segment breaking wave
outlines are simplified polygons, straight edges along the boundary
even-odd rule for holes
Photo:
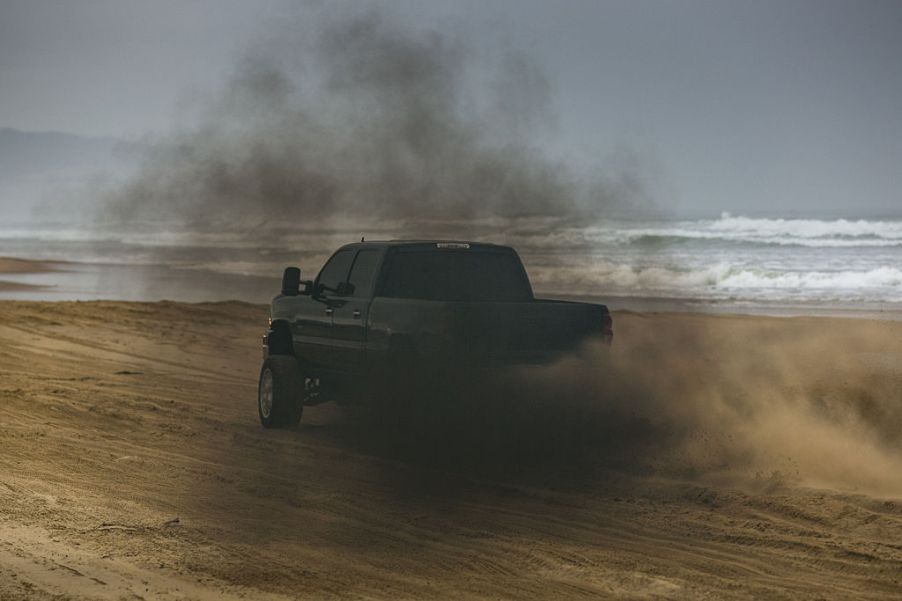
[[[662,244],[696,240],[701,241],[716,241],[764,245],[849,248],[854,247],[902,247],[902,220],[839,220],[764,218],[751,218],[723,213],[719,219],[649,224],[615,230],[607,228],[596,228],[591,234],[599,238],[611,237],[611,241],[632,244]]]
[[[885,266],[866,270],[812,271],[793,271],[737,266],[724,262],[692,269],[673,267],[639,267],[635,265],[599,262],[587,267],[536,269],[532,274],[539,289],[551,290],[568,286],[586,294],[592,294],[601,288],[611,294],[640,294],[652,296],[683,298],[820,301],[845,301],[902,302],[902,269]]]

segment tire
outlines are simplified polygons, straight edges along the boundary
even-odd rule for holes
[[[281,355],[275,355],[267,358],[261,367],[258,389],[258,414],[262,425],[266,428],[287,428],[296,427],[300,421],[303,409],[301,394],[300,377],[300,371],[297,361],[293,356]]]

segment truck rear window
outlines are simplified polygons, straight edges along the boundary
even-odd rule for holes
[[[384,270],[380,296],[384,297],[450,301],[491,301],[514,302],[533,300],[532,291],[519,259],[513,252],[497,251],[434,249],[399,249],[391,254]]]

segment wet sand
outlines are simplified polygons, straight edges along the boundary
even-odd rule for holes
[[[31,273],[43,273],[56,271],[62,263],[58,262],[42,261],[9,257],[0,257],[0,274]]]
[[[344,410],[330,405],[308,409],[297,431],[263,431],[254,408],[260,337],[267,317],[267,307],[236,302],[205,304],[93,302],[49,303],[0,301],[0,599],[526,599],[898,599],[902,593],[902,506],[895,475],[877,471],[860,480],[841,471],[834,478],[801,452],[788,469],[781,462],[755,473],[709,461],[689,470],[674,469],[679,453],[630,465],[560,466],[531,478],[500,473],[488,476],[410,463],[355,443]],[[861,366],[832,381],[819,374],[814,388],[825,411],[836,412],[834,401],[851,399],[886,427],[884,466],[895,467],[899,440],[892,440],[902,402],[902,323],[860,320],[621,313],[616,316],[615,362],[636,361],[642,341],[657,341],[662,356],[648,358],[643,374],[665,369],[665,354],[689,361],[661,385],[683,403],[681,382],[728,377],[721,364],[731,351],[762,345],[771,357],[800,355],[794,341],[808,340],[812,364],[842,349],[842,363]],[[692,335],[704,331],[706,340],[719,341],[712,357]],[[798,382],[788,381],[773,389],[750,381],[753,390],[794,390]],[[853,436],[846,444],[853,472],[858,448]]]
[[[43,274],[56,272],[60,263],[7,257],[0,257],[0,277],[4,275]],[[14,281],[8,281],[0,279],[0,293],[34,293],[39,294],[49,287],[45,285]]]

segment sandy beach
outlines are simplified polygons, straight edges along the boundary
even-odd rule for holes
[[[657,599],[897,599],[902,591],[902,458],[898,435],[902,414],[902,322],[864,320],[618,313],[615,345],[609,354],[588,348],[584,355],[522,376],[531,390],[547,387],[555,408],[535,445],[546,460],[531,459],[514,469],[476,469],[469,463],[437,465],[375,445],[353,411],[329,405],[308,409],[297,431],[263,431],[253,407],[265,306],[233,302],[207,304],[92,302],[48,303],[0,302],[0,599],[588,598]],[[571,427],[596,414],[605,416],[601,441],[564,456],[553,452]],[[498,424],[499,450],[517,458],[516,449],[504,449],[505,429],[519,425],[516,411],[508,425]],[[587,362],[603,377],[585,375]]]
[[[902,1],[684,2],[215,1],[161,2],[0,0],[0,601],[444,600],[902,601]]]

